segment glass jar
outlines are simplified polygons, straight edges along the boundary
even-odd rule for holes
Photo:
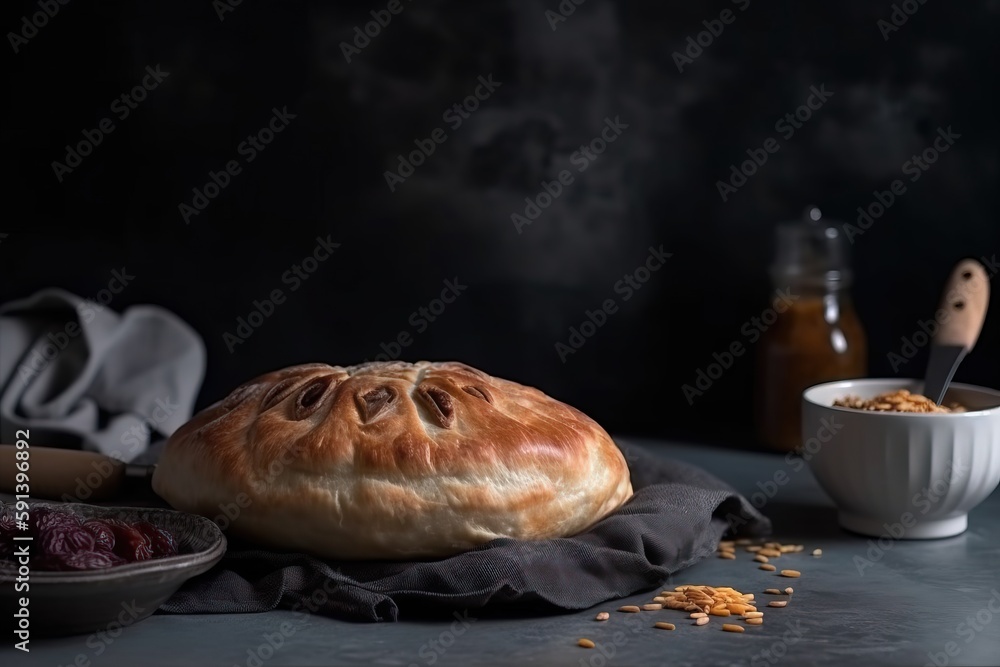
[[[822,221],[819,209],[809,208],[800,222],[779,225],[776,231],[776,257],[770,271],[773,286],[784,298],[784,310],[762,336],[757,348],[755,407],[758,438],[769,447],[791,452],[801,446],[801,394],[809,386],[828,381],[861,377],[867,375],[867,337],[853,305],[848,290],[852,282],[848,248],[840,228]]]

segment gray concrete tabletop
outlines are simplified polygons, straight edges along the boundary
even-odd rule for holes
[[[251,614],[197,615],[155,615],[112,635],[108,633],[32,641],[30,655],[14,649],[10,633],[0,649],[0,663],[6,666],[211,665],[254,667],[353,665],[417,666],[520,665],[603,667],[610,665],[667,665],[767,667],[773,665],[1000,665],[1000,491],[970,513],[968,531],[954,538],[920,541],[866,538],[839,529],[833,505],[799,458],[672,443],[627,440],[660,455],[696,464],[724,479],[752,500],[774,521],[774,541],[806,545],[805,551],[780,557],[781,568],[800,569],[802,577],[790,580],[759,569],[750,554],[738,548],[736,560],[709,558],[675,575],[661,587],[579,612],[523,618],[462,612],[450,619],[373,624],[350,623],[286,611]],[[741,634],[724,632],[719,617],[699,628],[681,611],[667,610],[627,614],[614,611],[619,605],[648,603],[658,590],[684,584],[729,586],[767,600],[764,589],[795,587],[786,608],[766,608],[766,622]],[[657,620],[675,623],[674,631],[653,629]],[[593,650],[576,646],[581,637],[595,641]],[[608,622],[594,622],[599,610],[612,613]]]

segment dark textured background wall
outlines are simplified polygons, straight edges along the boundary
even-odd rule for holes
[[[180,314],[206,338],[210,365],[200,404],[217,399],[237,383],[270,368],[314,359],[345,364],[373,358],[405,331],[401,359],[455,358],[541,388],[591,413],[612,431],[749,444],[753,361],[745,356],[691,406],[680,391],[768,302],[772,228],[810,203],[849,223],[898,177],[908,188],[855,242],[856,302],[870,336],[872,375],[893,375],[886,356],[934,310],[949,268],[962,256],[998,256],[997,1],[908,3],[917,11],[896,30],[886,30],[895,8],[891,2],[792,3],[751,0],[681,3],[585,1],[564,21],[552,21],[557,1],[491,2],[401,0],[402,11],[347,62],[341,44],[388,2],[348,3],[226,2],[88,3],[72,0],[25,41],[7,35],[2,138],[4,205],[0,246],[0,301],[54,284],[91,297],[123,266],[135,277],[110,306],[156,302]],[[1000,386],[1000,316],[996,309],[958,379]],[[561,359],[554,347],[609,297],[620,307],[580,350]],[[780,148],[724,202],[717,184],[771,136]],[[227,345],[224,335],[276,288],[288,298],[243,343]],[[384,175],[439,127],[447,139],[392,191]],[[519,230],[511,218],[565,169],[574,178],[549,207]],[[106,117],[115,128],[60,181],[52,166]],[[949,126],[960,138],[912,183],[903,166]],[[197,216],[178,211],[232,159],[242,169]],[[660,246],[672,255],[629,300],[614,286]],[[294,290],[289,271],[325,237],[341,246]],[[676,55],[725,9],[730,23],[679,72]],[[285,107],[294,117],[255,158],[243,142]],[[813,87],[833,93],[792,135],[775,123],[807,101]],[[468,288],[424,329],[419,313],[454,279]],[[39,10],[35,3],[5,3],[1,25],[5,33],[31,34],[21,20]],[[500,83],[468,118],[444,114],[480,86],[479,76]],[[619,119],[620,136],[593,160],[574,153],[601,133],[607,119]],[[158,67],[168,74],[131,110],[114,101]],[[925,351],[898,373],[921,375]]]

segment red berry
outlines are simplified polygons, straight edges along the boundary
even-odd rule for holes
[[[108,551],[113,551],[115,544],[114,532],[106,522],[99,520],[89,520],[83,523],[83,528],[87,530],[94,538],[97,546]]]
[[[152,523],[142,520],[144,521],[140,521],[134,522],[131,526],[145,536],[150,537],[153,532],[155,532],[156,528]]]
[[[13,539],[16,533],[16,529],[14,517],[12,512],[0,512],[0,558],[9,558],[14,554],[15,546]]]
[[[94,537],[89,532],[78,526],[69,526],[57,525],[44,531],[40,538],[43,552],[48,555],[58,555],[79,552],[88,552],[93,550],[95,545]]]
[[[73,552],[84,552],[93,551],[96,545],[94,537],[86,530],[81,526],[66,531],[65,538],[67,544]]]
[[[29,524],[32,534],[36,539],[40,537],[48,530],[57,527],[69,527],[81,525],[78,517],[70,513],[54,511],[44,508],[34,509],[29,511]]]
[[[177,545],[172,535],[168,532],[158,528],[152,524],[146,521],[134,523],[134,527],[145,537],[150,541],[152,557],[156,558],[175,555],[177,554]]]
[[[157,529],[155,534],[152,539],[152,544],[154,557],[160,557],[173,556],[178,554],[178,546],[172,534],[163,529]]]
[[[95,549],[95,552],[100,554],[108,558],[112,563],[112,565],[120,565],[125,564],[128,562],[113,552],[113,551],[102,549],[99,547]]]
[[[114,553],[123,558],[128,562],[147,560],[152,557],[149,539],[133,527],[119,520],[108,521],[110,527],[114,533],[115,539]]]

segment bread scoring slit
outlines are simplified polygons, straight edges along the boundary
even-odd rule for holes
[[[326,375],[309,382],[297,397],[294,412],[294,420],[301,420],[310,416],[324,403],[324,399],[331,393],[329,390],[335,384],[333,375]]]
[[[381,386],[366,392],[365,394],[356,396],[356,402],[360,416],[365,423],[369,422],[376,418],[385,408],[395,400],[396,396],[395,390],[387,386]]]
[[[258,393],[260,389],[260,385],[256,382],[252,382],[239,387],[235,390],[223,401],[222,406],[223,410],[230,410],[241,404],[247,399]]]
[[[493,398],[492,396],[485,387],[466,386],[462,389],[467,393],[477,397],[493,405]]]
[[[437,425],[443,428],[451,428],[454,422],[454,404],[451,395],[442,389],[431,385],[423,385],[417,388],[417,394],[423,401]]]
[[[289,396],[294,388],[301,382],[301,378],[290,377],[279,382],[269,390],[262,400],[260,412],[266,412]]]

